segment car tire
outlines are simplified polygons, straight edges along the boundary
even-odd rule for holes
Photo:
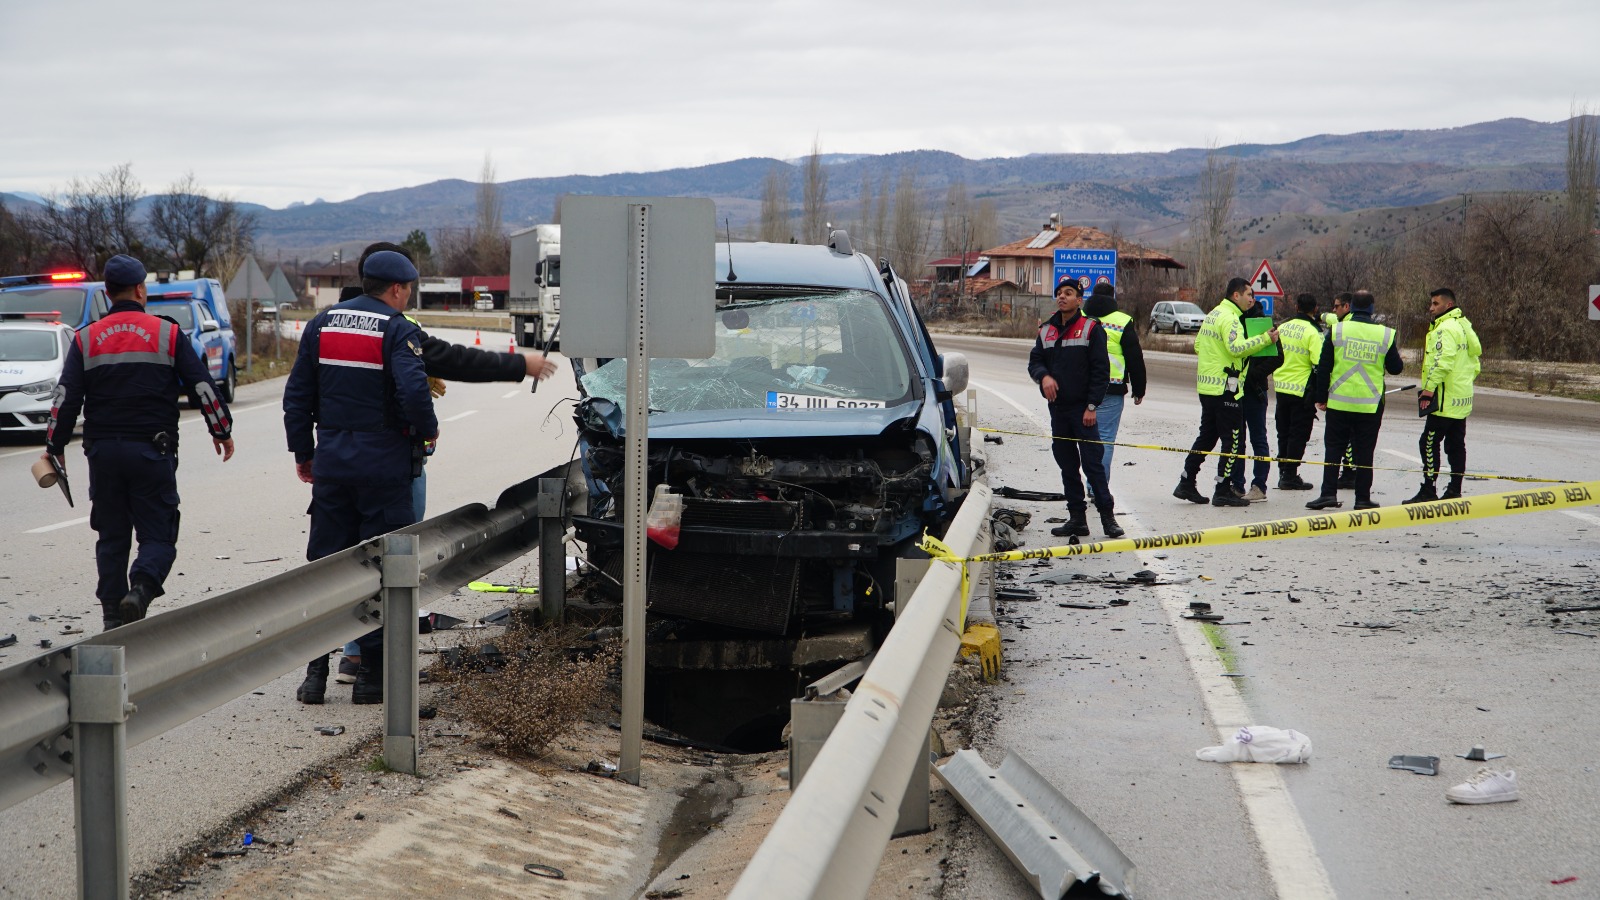
[[[223,401],[230,404],[234,401],[237,382],[237,373],[236,366],[233,360],[229,360],[223,384],[219,386]]]

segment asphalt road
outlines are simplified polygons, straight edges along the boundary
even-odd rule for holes
[[[1600,767],[1600,719],[1590,711],[1600,668],[1600,638],[1559,632],[1600,633],[1600,613],[1563,616],[1553,628],[1543,602],[1592,603],[1600,507],[1323,538],[1058,560],[1046,567],[1011,565],[1017,583],[1044,572],[1126,576],[1143,567],[1188,583],[1153,589],[1039,585],[1041,602],[1003,604],[1006,664],[997,717],[978,747],[993,764],[1014,747],[1105,830],[1140,867],[1140,897],[1396,896],[1438,898],[1583,894],[1600,878]],[[1600,478],[1592,436],[1598,405],[1486,390],[1468,424],[1469,471],[1583,480]],[[1245,510],[1199,506],[1171,498],[1183,458],[1160,451],[1117,449],[1111,483],[1125,528],[1139,536],[1303,515],[1308,494],[1271,490],[1267,501]],[[1017,432],[1043,432],[1044,404],[1024,371],[1029,342],[944,336],[941,347],[967,352],[979,394],[980,424]],[[1120,441],[1187,447],[1196,427],[1192,355],[1150,354],[1151,387],[1144,405],[1126,407]],[[1312,738],[1315,756],[1308,765],[1275,767],[1201,762],[1193,754],[1244,723],[1297,729]],[[1011,867],[980,833],[955,853],[950,897],[1028,896]],[[1492,764],[1518,771],[1522,799],[1514,803],[1455,807],[1442,794],[1479,766],[1453,756],[1479,744],[1508,756]],[[1006,434],[1003,445],[988,444],[993,484],[1054,491],[1060,483],[1044,439]],[[1415,469],[1419,422],[1398,402],[1386,418],[1376,465]],[[1195,599],[1225,614],[1226,661],[1210,649],[1196,624],[1176,618]],[[1036,514],[1024,536],[1029,548],[1053,545],[1044,517],[1063,515],[1062,505],[996,500]],[[1387,506],[1410,496],[1419,479],[1410,471],[1379,471],[1374,498]],[[1433,778],[1386,768],[1395,754],[1438,755],[1441,773]],[[1094,611],[1057,607],[1057,602],[1103,602],[1125,596],[1131,604]],[[1512,489],[1506,482],[1468,481],[1468,494]],[[1345,627],[1371,621],[1395,628]]]
[[[292,699],[301,674],[298,670],[129,752],[129,831],[133,871],[138,871],[281,788],[304,770],[349,748],[381,725],[381,706],[351,707],[345,688],[331,684],[326,707],[303,707]],[[177,564],[152,614],[265,578],[303,562],[310,487],[296,480],[283,433],[280,402],[283,378],[241,387],[234,405],[236,456],[225,465],[215,456],[197,412],[182,413],[179,481],[183,518]],[[0,634],[17,633],[18,644],[0,651],[0,667],[39,655],[41,638],[62,647],[74,640],[63,628],[99,632],[86,466],[76,443],[68,449],[67,464],[78,506],[70,510],[56,490],[41,491],[27,472],[41,451],[38,439],[0,435],[0,509],[6,510],[0,539]],[[473,501],[492,504],[503,488],[570,458],[575,440],[568,399],[576,397],[565,362],[556,376],[531,395],[529,383],[456,384],[436,404],[442,431],[438,453],[429,465],[429,511],[434,515]],[[74,894],[71,786],[64,784],[0,813],[0,897],[69,897]],[[462,594],[431,606],[466,619],[505,605],[503,596]],[[311,730],[319,724],[343,724],[349,730],[341,737],[321,737]],[[472,344],[474,332],[439,330],[437,337]],[[517,574],[534,563],[532,557],[507,569]]]

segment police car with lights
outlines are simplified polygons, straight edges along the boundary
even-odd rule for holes
[[[14,313],[0,313],[0,430],[20,430],[44,433],[48,426],[54,392],[62,372],[74,330],[57,322],[49,322]]]
[[[79,271],[0,277],[0,314],[29,317],[41,321],[56,321],[76,329],[100,318],[108,311],[110,305],[103,282],[88,282],[86,273]]]

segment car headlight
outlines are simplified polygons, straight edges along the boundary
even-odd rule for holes
[[[25,394],[33,396],[40,396],[49,394],[54,391],[57,384],[57,380],[52,378],[20,386],[19,391]]]

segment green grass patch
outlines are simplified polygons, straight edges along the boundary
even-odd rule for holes
[[[383,774],[390,773],[394,771],[385,761],[382,756],[376,756],[369,760],[364,767],[365,771],[372,773]]]

